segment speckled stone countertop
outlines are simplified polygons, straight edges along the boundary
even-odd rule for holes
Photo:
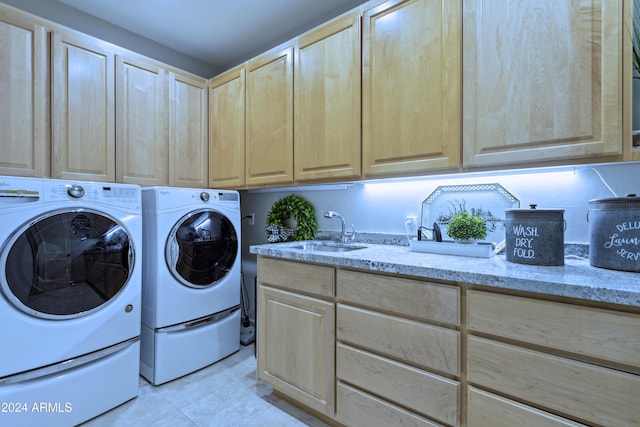
[[[399,274],[423,278],[466,283],[602,302],[640,307],[640,273],[618,271],[599,268],[590,266],[588,259],[582,259],[575,257],[565,257],[565,266],[536,266],[508,262],[503,255],[497,255],[490,258],[481,258],[413,252],[406,246],[359,243],[352,244],[365,248],[348,252],[321,252],[297,249],[303,242],[290,242],[286,243],[257,245],[250,247],[250,253],[290,260],[295,260],[355,269]]]

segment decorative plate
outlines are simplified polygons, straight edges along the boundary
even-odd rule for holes
[[[487,223],[487,234],[486,241],[496,243],[505,239],[505,209],[516,208],[520,206],[520,201],[499,184],[493,184],[459,185],[438,186],[433,193],[423,201],[422,206],[421,225],[426,238],[432,238],[430,232],[433,228],[433,223],[437,223],[441,229],[443,239],[448,239],[447,226],[449,218],[459,212],[465,210],[473,214],[484,218]]]

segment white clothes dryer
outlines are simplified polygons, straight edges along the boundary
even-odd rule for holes
[[[137,396],[139,371],[141,304],[141,280],[140,249],[142,241],[141,187],[133,185],[8,177],[0,177],[0,326],[0,339],[3,349],[0,353],[0,400],[4,409],[0,415],[0,425],[23,426],[70,426],[83,422]]]
[[[143,212],[143,236],[145,248],[143,256],[143,285],[142,338],[140,372],[151,384],[158,385],[185,375],[211,364],[239,350],[240,326],[240,204],[238,191],[164,187],[142,188]]]

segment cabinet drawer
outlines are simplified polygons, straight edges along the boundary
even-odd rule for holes
[[[552,427],[584,427],[584,425],[551,414],[537,409],[493,394],[470,386],[468,396],[468,414],[467,427],[515,427],[519,426]]]
[[[337,338],[342,341],[348,342],[397,359],[414,363],[420,366],[454,375],[459,375],[459,332],[441,327],[429,325],[409,320],[344,305],[337,304]]]
[[[452,425],[458,425],[459,401],[459,382],[444,378],[401,363],[338,343],[336,350],[336,366],[337,378],[371,392],[376,395],[392,401],[402,406]]]
[[[428,420],[399,407],[370,395],[361,391],[338,382],[337,389],[337,410],[336,415],[339,422],[345,425],[353,427],[387,427],[392,426],[415,427],[442,427],[441,425]]]
[[[298,291],[305,292],[327,297],[333,297],[335,288],[335,276],[333,268],[316,265],[285,261],[268,258],[258,257],[258,276],[262,284],[286,288]]]
[[[576,417],[578,419],[609,426],[621,426],[640,425],[640,376],[585,363],[476,337],[468,337],[467,371],[469,383],[480,385],[543,407]]]
[[[442,322],[456,326],[460,324],[460,291],[458,287],[430,282],[392,277],[344,270],[337,270],[337,297],[343,301],[366,306],[428,321]]]
[[[602,358],[640,368],[640,316],[633,314],[520,297],[476,291],[469,291],[468,296],[468,328],[472,330],[523,341],[588,356]]]

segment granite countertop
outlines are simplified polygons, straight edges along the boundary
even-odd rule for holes
[[[590,266],[588,259],[570,256],[565,256],[565,266],[541,266],[520,264],[508,262],[503,255],[496,255],[489,258],[481,258],[413,252],[406,246],[357,243],[352,244],[364,248],[348,252],[321,252],[297,249],[303,242],[287,242],[287,243],[256,245],[250,247],[250,253],[290,260],[295,260],[355,269],[399,274],[423,278],[483,285],[493,287],[631,306],[640,308],[640,273],[604,269]]]

